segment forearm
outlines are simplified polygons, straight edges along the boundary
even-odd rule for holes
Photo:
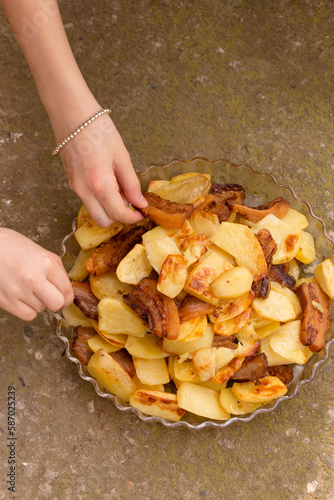
[[[91,115],[98,111],[99,106],[85,82],[75,60],[65,32],[56,0],[0,0],[2,6],[15,34],[35,80],[41,100],[48,114],[58,141]]]

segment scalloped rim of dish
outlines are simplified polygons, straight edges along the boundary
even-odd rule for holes
[[[199,423],[192,423],[182,420],[175,422],[166,420],[158,416],[152,416],[144,414],[132,406],[125,406],[119,402],[119,399],[111,393],[101,391],[96,380],[83,372],[83,368],[79,360],[70,353],[70,343],[68,338],[63,335],[62,330],[62,322],[65,320],[57,313],[53,313],[57,321],[57,327],[56,332],[58,337],[64,342],[65,346],[66,357],[77,366],[80,377],[93,385],[97,394],[101,397],[112,400],[117,408],[121,411],[135,414],[141,420],[145,422],[157,422],[168,428],[180,428],[184,427],[193,430],[197,430],[209,427],[220,428],[225,428],[234,423],[239,422],[245,423],[249,422],[258,415],[272,413],[282,402],[293,399],[297,394],[301,387],[308,383],[312,382],[319,367],[328,360],[330,348],[334,342],[334,338],[330,339],[325,346],[325,353],[323,358],[315,363],[312,369],[311,375],[307,378],[299,381],[291,394],[287,394],[279,398],[269,407],[260,407],[246,417],[235,416],[225,421],[219,421],[209,420]],[[154,168],[167,168],[176,163],[180,163],[189,164],[197,160],[206,162],[212,164],[224,162],[235,168],[241,167],[250,169],[252,173],[271,179],[278,187],[289,190],[294,198],[308,207],[311,216],[322,224],[324,236],[334,244],[334,240],[327,234],[325,224],[319,217],[315,215],[311,206],[308,202],[302,200],[297,196],[292,188],[277,181],[275,177],[271,174],[266,172],[260,172],[256,170],[248,164],[237,165],[223,158],[216,160],[209,160],[203,157],[196,157],[191,160],[174,159],[166,164],[151,164],[142,171],[138,172],[139,177]],[[61,258],[66,254],[66,241],[73,235],[76,228],[76,217],[72,223],[71,232],[61,241]]]

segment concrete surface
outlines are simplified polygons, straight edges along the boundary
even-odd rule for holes
[[[334,236],[333,172],[334,168],[333,119],[334,89],[334,4],[325,0],[179,0],[83,0],[79,2],[62,0],[60,4],[66,30],[81,69],[101,103],[114,109],[112,114],[138,170],[152,163],[165,163],[174,158],[190,159],[198,155],[213,159],[224,157],[236,163],[248,163],[258,170],[273,173],[278,180],[294,187],[298,196],[311,202],[315,213],[325,220],[329,235]],[[194,500],[206,499],[297,500],[334,499],[334,397],[333,352],[329,362],[321,368],[313,383],[306,385],[295,399],[282,405],[272,415],[259,416],[250,423],[230,426],[225,430],[177,431],[139,421],[135,416],[125,415],[95,394],[93,387],[79,378],[76,367],[63,356],[64,346],[55,333],[55,320],[46,312],[29,324],[2,312],[0,316],[1,334],[0,461],[0,499],[15,498],[22,500],[161,499]],[[16,229],[52,251],[59,252],[61,239],[67,232],[81,202],[69,188],[59,159],[51,159],[54,137],[31,76],[5,18],[1,14],[0,99],[1,224]],[[7,386],[15,385],[17,402],[17,494],[7,491]]]

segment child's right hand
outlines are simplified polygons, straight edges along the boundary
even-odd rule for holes
[[[66,272],[59,257],[36,244],[24,236],[12,230],[5,228],[0,228],[0,261],[2,265],[0,280],[0,308],[26,321],[32,321],[37,314],[47,308],[55,312],[73,301],[73,290]]]

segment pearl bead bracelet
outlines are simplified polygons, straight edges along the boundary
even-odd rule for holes
[[[89,119],[80,126],[73,132],[70,134],[65,138],[54,148],[53,153],[52,151],[53,156],[56,156],[59,152],[67,143],[81,132],[81,131],[95,120],[101,116],[105,114],[109,114],[111,113],[111,109],[107,108],[106,109],[102,109]]]

